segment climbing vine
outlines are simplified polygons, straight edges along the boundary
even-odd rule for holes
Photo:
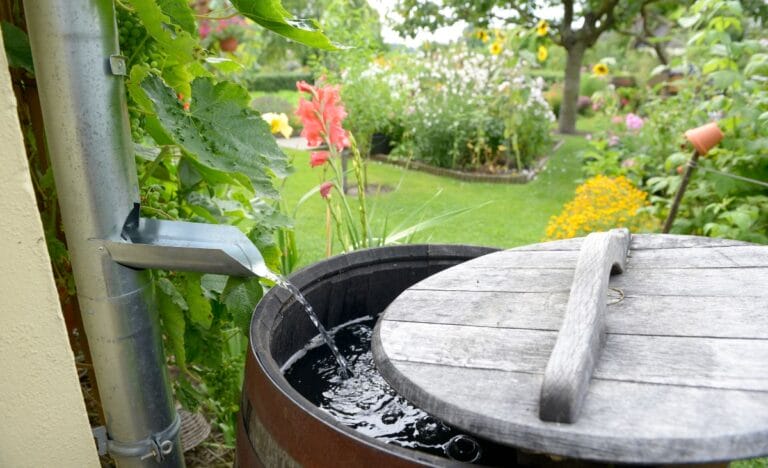
[[[251,106],[248,91],[235,83],[217,80],[216,67],[226,66],[232,60],[210,56],[199,42],[198,20],[239,14],[280,35],[312,47],[335,49],[315,21],[294,19],[277,0],[232,0],[231,7],[202,14],[189,6],[188,0],[115,0],[121,54],[128,58],[127,94],[132,135],[135,145],[143,216],[173,220],[236,225],[256,244],[270,268],[279,269],[281,252],[275,242],[275,230],[291,222],[277,211],[278,193],[274,184],[291,171],[286,157],[277,146],[269,127]],[[248,326],[253,308],[264,292],[259,278],[247,279],[195,273],[155,271],[152,277],[168,352],[179,373],[174,383],[177,398],[186,406],[204,405],[213,415],[228,444],[234,443],[235,419],[242,385]]]

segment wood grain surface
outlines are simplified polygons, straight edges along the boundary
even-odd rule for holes
[[[401,394],[429,412],[462,429],[499,442],[538,451],[591,460],[639,463],[698,463],[767,455],[768,447],[768,248],[733,241],[669,235],[633,235],[625,273],[611,277],[605,299],[605,344],[595,366],[579,418],[572,424],[544,422],[538,418],[543,374],[563,322],[581,243],[580,239],[528,246],[488,255],[447,270],[412,286],[390,305],[379,320],[373,339],[374,356],[382,374]]]

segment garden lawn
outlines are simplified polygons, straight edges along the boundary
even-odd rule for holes
[[[373,212],[374,234],[381,233],[385,222],[390,233],[450,211],[466,207],[474,208],[415,236],[410,243],[460,243],[508,248],[542,241],[549,217],[560,212],[564,203],[573,197],[576,185],[581,176],[579,152],[586,142],[582,137],[557,137],[564,139],[563,143],[549,158],[546,169],[533,181],[526,184],[505,184],[471,183],[432,175],[375,162],[368,163],[368,178],[370,184],[383,184],[392,188],[392,192],[369,195],[369,209]],[[300,256],[300,267],[324,259],[325,241],[325,203],[318,194],[314,194],[295,211],[296,238]],[[302,151],[288,151],[297,171],[287,178],[282,192],[290,213],[304,194],[322,181],[322,168],[309,168],[309,154]],[[355,197],[347,196],[351,204],[356,201]],[[336,245],[333,253],[339,253]]]

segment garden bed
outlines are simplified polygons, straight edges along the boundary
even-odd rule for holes
[[[532,168],[523,170],[522,172],[512,171],[504,173],[494,173],[474,171],[464,171],[456,169],[444,168],[431,165],[415,160],[393,159],[384,154],[372,154],[368,157],[374,161],[390,164],[435,175],[449,177],[462,181],[507,184],[524,184],[529,182],[534,179],[539,172],[545,167],[548,157],[544,156],[537,159],[534,163]],[[554,145],[552,151],[556,151],[562,143],[561,140]]]

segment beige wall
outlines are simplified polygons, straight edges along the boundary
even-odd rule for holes
[[[2,41],[0,36],[0,196],[0,467],[86,467],[99,465],[61,312],[31,181],[21,134]]]

